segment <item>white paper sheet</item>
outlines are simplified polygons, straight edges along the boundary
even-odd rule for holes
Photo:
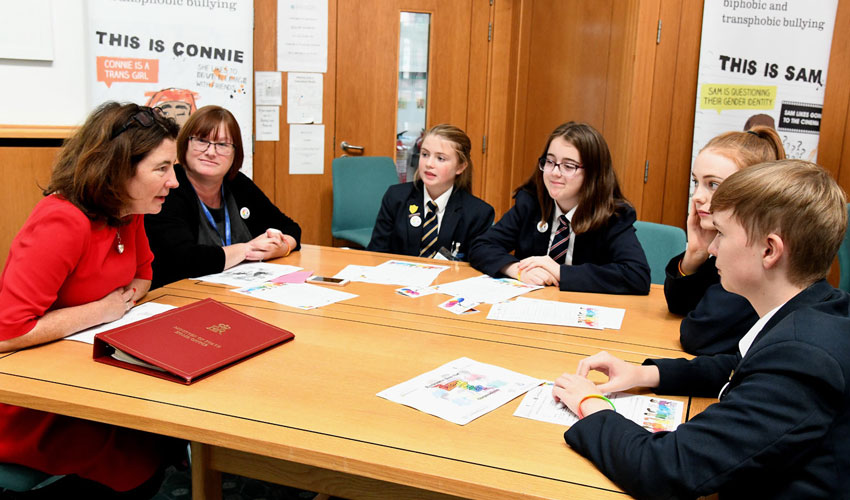
[[[93,344],[95,335],[99,333],[142,320],[161,313],[175,308],[175,306],[150,302],[133,307],[123,317],[117,320],[90,328],[64,338],[66,340],[72,340],[86,343]]]
[[[391,260],[374,267],[349,265],[333,277],[362,282],[410,287],[428,287],[441,272],[449,268],[449,266],[395,260]]]
[[[317,123],[322,123],[323,99],[323,73],[292,73],[287,74],[287,122],[304,124]]]
[[[279,117],[280,113],[279,106],[256,106],[256,141],[280,141],[280,122]]]
[[[436,286],[438,292],[454,296],[461,296],[479,302],[494,304],[508,300],[517,296],[544,287],[527,284],[515,279],[507,278],[496,279],[485,275],[479,276]]]
[[[522,297],[518,297],[515,301],[494,304],[486,319],[506,321],[601,329],[601,328],[620,329],[626,309],[613,308]]]
[[[684,413],[684,402],[651,396],[636,395],[620,392],[606,395],[614,404],[618,413],[648,430],[654,432],[675,430],[682,421]],[[552,395],[553,382],[546,382],[545,384],[529,390],[514,414],[515,416],[567,426],[571,426],[578,421],[578,417],[562,403],[555,401]]]
[[[463,356],[438,368],[380,392],[376,395],[394,402],[409,406],[460,425],[464,425],[512,400],[543,381],[493,365],[481,363]]]
[[[278,277],[301,269],[300,267],[288,265],[273,264],[264,262],[246,262],[219,273],[194,278],[204,281],[238,287],[243,287],[257,285],[271,280]]]
[[[278,0],[277,13],[277,54],[279,71],[327,72],[328,37],[328,0]]]
[[[324,125],[304,125],[292,124],[290,127],[289,174],[324,174],[324,147],[325,129]]]
[[[282,106],[282,73],[275,71],[255,71],[255,105],[260,106]]]
[[[288,306],[306,310],[312,309],[356,297],[357,295],[321,286],[307,284],[281,283],[264,283],[259,285],[232,290],[234,292]]]

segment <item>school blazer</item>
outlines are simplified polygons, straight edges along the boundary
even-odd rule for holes
[[[676,314],[686,315],[680,325],[680,340],[683,350],[689,353],[700,355],[704,354],[735,353],[738,348],[738,342],[749,330],[758,319],[758,315],[747,300],[742,296],[727,291],[720,285],[714,257],[710,258],[698,268],[696,272],[687,276],[681,276],[677,268],[684,252],[670,260],[666,268],[666,275],[664,289],[669,311]]]
[[[424,193],[421,183],[409,182],[390,186],[384,195],[367,250],[415,256],[419,255],[423,227],[425,218]],[[471,242],[485,231],[492,225],[495,213],[492,206],[464,190],[454,189],[447,203],[439,229],[437,244],[437,249],[443,247],[452,252],[453,244],[460,243],[455,259],[466,261]],[[418,216],[420,223],[416,228],[410,223],[413,216]],[[412,205],[416,209],[411,212]]]
[[[565,291],[575,291],[620,294],[648,294],[650,287],[650,270],[644,252],[637,239],[633,225],[636,219],[636,212],[630,205],[622,205],[609,219],[606,225],[596,230],[576,235],[571,266],[561,265],[560,290]],[[473,243],[470,255],[470,264],[480,271],[495,277],[504,266],[531,256],[547,255],[551,226],[541,233],[537,227],[542,215],[536,198],[522,189],[515,196],[515,204],[495,225]]]
[[[690,498],[720,492],[720,498],[762,499],[843,498],[850,496],[850,317],[850,296],[821,280],[795,296],[768,321],[743,359],[739,355],[724,354],[686,359],[646,360],[658,366],[661,384],[654,392],[661,394],[686,394],[717,397],[726,382],[730,382],[718,401],[673,432],[651,433],[612,411],[601,411],[583,418],[564,434],[568,444],[591,461],[626,492],[639,498]]]

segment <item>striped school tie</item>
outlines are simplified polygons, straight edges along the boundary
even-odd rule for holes
[[[433,257],[437,250],[436,246],[438,237],[437,210],[437,206],[431,200],[427,204],[427,214],[423,226],[423,231],[421,241],[419,256],[429,258]]]
[[[566,216],[562,214],[558,219],[559,221],[559,225],[553,239],[552,244],[549,250],[549,256],[559,264],[563,264],[569,246],[569,242],[571,234],[570,223]]]

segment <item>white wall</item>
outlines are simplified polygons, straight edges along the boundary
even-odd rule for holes
[[[87,48],[84,44],[85,20],[83,0],[51,0],[49,11],[42,14],[50,16],[53,30],[54,56],[52,62],[38,61],[26,61],[0,58],[0,125],[78,125],[84,120],[89,110],[85,76],[88,72],[86,65],[90,64],[86,59]],[[0,13],[9,11],[3,8],[3,4],[22,0],[0,0]]]

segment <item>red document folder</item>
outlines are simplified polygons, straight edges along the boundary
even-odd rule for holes
[[[96,361],[187,384],[271,347],[294,338],[292,333],[256,319],[212,299],[205,299],[140,321],[97,334],[94,340],[93,357]],[[164,371],[113,358],[115,348]]]

